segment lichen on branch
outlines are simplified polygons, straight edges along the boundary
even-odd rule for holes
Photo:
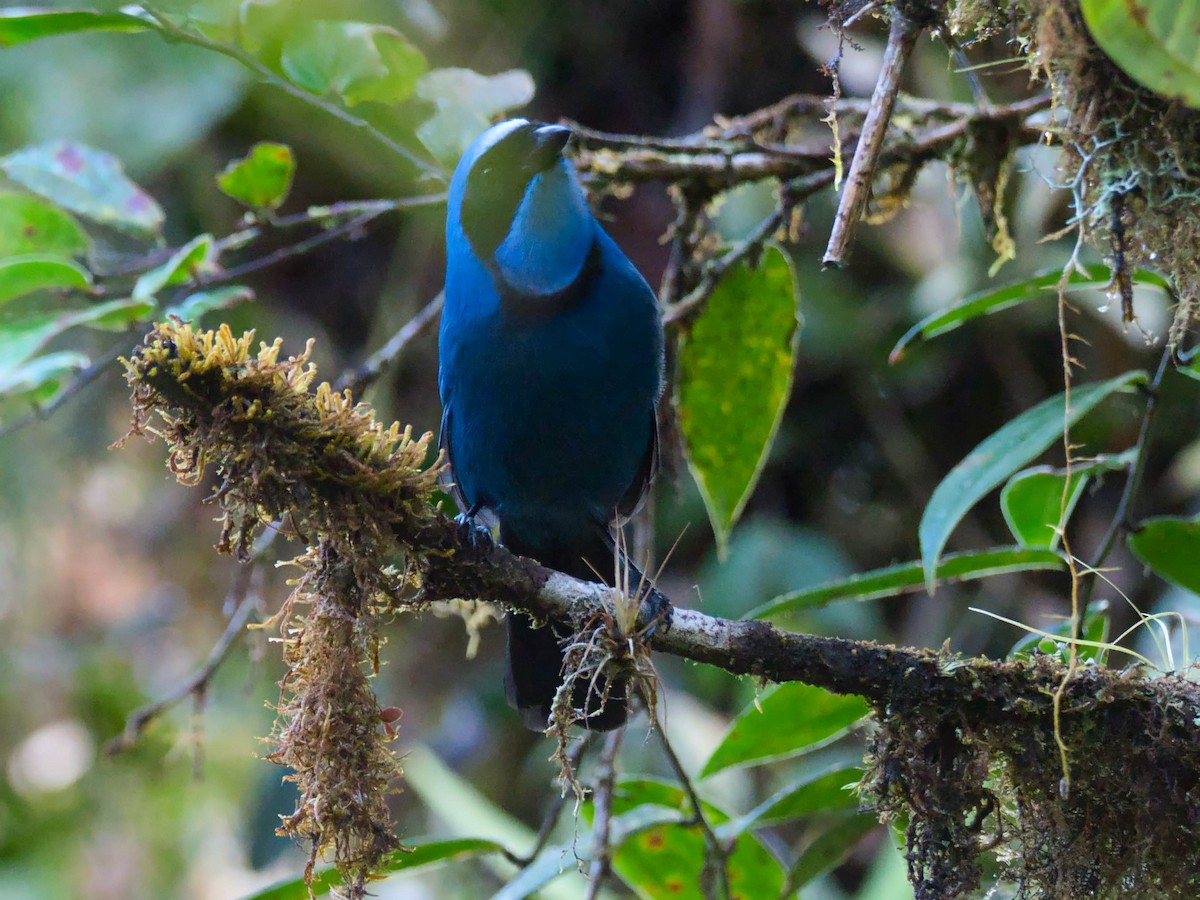
[[[155,433],[169,444],[169,468],[183,484],[198,485],[211,469],[218,482],[210,498],[223,510],[219,550],[244,557],[256,530],[280,520],[310,543],[309,551],[293,561],[301,570],[293,591],[271,624],[279,626],[286,665],[268,759],[291,769],[298,796],[295,812],[282,818],[279,832],[306,841],[310,850],[307,878],[320,857],[330,851],[342,872],[346,897],[365,897],[366,884],[386,856],[400,847],[386,801],[402,771],[388,744],[395,732],[386,726],[368,678],[378,669],[378,622],[413,600],[416,569],[395,534],[426,527],[436,514],[431,502],[441,465],[429,465],[431,434],[414,439],[409,430],[382,427],[367,407],[323,384],[312,390],[311,340],[301,355],[280,359],[281,341],[253,349],[253,331],[236,339],[226,325],[216,332],[196,332],[188,324],[172,321],[156,326],[126,364],[135,414],[130,434]]]
[[[279,614],[287,664],[271,758],[293,768],[302,799],[282,829],[309,841],[313,860],[329,849],[343,870],[351,897],[363,897],[370,875],[396,846],[386,802],[399,769],[386,744],[391,735],[369,686],[378,648],[375,628],[380,616],[430,600],[485,598],[582,628],[613,612],[614,590],[558,574],[498,546],[488,555],[464,551],[462,532],[431,503],[439,466],[425,467],[431,438],[377,425],[369,409],[323,386],[310,390],[315,374],[306,353],[281,361],[278,342],[251,353],[252,335],[201,332],[174,321],[157,327],[126,364],[133,387],[134,432],[155,432],[169,443],[171,468],[185,483],[198,483],[210,468],[218,477],[212,498],[225,512],[223,548],[234,551],[264,522],[285,518],[310,543],[294,591]],[[1025,897],[1194,897],[1200,884],[1200,773],[1200,686],[1186,678],[1084,665],[1071,673],[1053,656],[999,661],[783,631],[764,622],[727,620],[679,608],[646,642],[649,648],[770,681],[798,681],[866,697],[875,711],[875,731],[861,796],[883,816],[907,819],[906,855],[917,898],[969,897],[980,885],[980,853],[996,849],[1005,875],[1020,883]],[[1069,793],[1062,784],[1055,721],[1074,761]],[[1065,679],[1060,716],[1054,717],[1054,695]]]

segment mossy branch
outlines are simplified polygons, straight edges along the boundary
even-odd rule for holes
[[[155,432],[169,443],[169,467],[184,483],[197,484],[211,469],[224,521],[219,549],[237,553],[265,523],[284,518],[311,544],[297,561],[303,573],[280,614],[287,665],[271,759],[294,768],[302,800],[281,830],[310,840],[314,859],[329,848],[347,873],[350,896],[364,896],[366,881],[385,853],[397,846],[384,800],[398,770],[368,680],[378,656],[375,628],[380,616],[445,598],[479,598],[581,625],[613,608],[613,590],[567,577],[498,547],[484,559],[462,544],[458,525],[432,504],[441,462],[429,466],[431,436],[379,425],[369,408],[314,381],[308,352],[281,361],[279,341],[251,352],[253,334],[198,332],[173,321],[156,327],[127,363],[135,413],[131,433]],[[877,722],[863,795],[884,816],[907,816],[909,869],[918,897],[959,897],[980,883],[980,848],[1009,840],[1022,849],[1009,863],[1013,877],[1060,897],[1098,896],[1193,896],[1200,874],[1195,852],[1200,808],[1200,687],[1178,676],[1153,678],[1098,666],[1081,668],[1068,682],[1061,706],[1061,731],[1076,760],[1069,795],[1062,787],[1052,708],[1065,668],[1051,657],[1003,662],[781,630],[761,621],[732,621],[678,608],[670,625],[647,638],[649,648],[770,681],[801,681],[841,693],[861,694],[873,704]]]

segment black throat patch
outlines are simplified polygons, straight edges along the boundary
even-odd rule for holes
[[[468,175],[460,214],[463,230],[479,258],[488,264],[508,232],[531,179],[537,173],[530,170],[529,161],[535,149],[533,134],[534,125],[513,129],[476,160]]]

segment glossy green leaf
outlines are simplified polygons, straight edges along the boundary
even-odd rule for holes
[[[66,257],[41,254],[34,254],[0,259],[0,303],[44,289],[73,289],[84,290],[90,287],[92,282],[90,273]]]
[[[254,209],[276,209],[284,202],[291,188],[295,167],[293,153],[289,146],[277,143],[260,142],[254,146],[246,157],[230,162],[216,179],[220,190],[234,199]]]
[[[1096,42],[1112,60],[1132,78],[1161,96],[1182,101],[1186,105],[1200,109],[1200,43],[1196,40],[1200,31],[1200,3],[1190,0],[1080,0],[1084,19]]]
[[[745,614],[742,618],[766,619],[823,607],[833,602],[844,600],[864,601],[896,596],[925,587],[923,567],[920,560],[882,568],[777,597]],[[936,584],[947,584],[1021,571],[1056,570],[1065,568],[1064,560],[1055,552],[1017,547],[1003,547],[979,551],[969,551],[944,555],[938,563]]]
[[[123,13],[103,13],[87,10],[41,10],[33,8],[13,8],[0,11],[0,47],[7,47],[38,39],[83,31],[103,30],[108,31],[138,32],[147,30],[148,24],[143,18]]]
[[[1022,546],[1056,549],[1061,539],[1061,530],[1069,519],[1091,476],[1099,472],[1122,469],[1132,464],[1136,452],[1131,450],[1121,454],[1102,456],[1092,461],[1072,467],[1070,488],[1066,492],[1064,505],[1064,491],[1068,487],[1066,470],[1045,466],[1035,467],[1019,472],[1012,476],[1002,490],[1000,499],[1002,511],[1011,532]]]
[[[84,217],[108,226],[144,235],[157,235],[164,221],[163,213],[157,202],[127,177],[119,161],[111,155],[79,143],[56,141],[21,149],[0,159],[0,171],[32,192]]]
[[[1062,279],[1061,268],[1038,274],[1022,281],[978,292],[944,310],[940,310],[924,318],[913,326],[902,336],[889,355],[889,363],[894,364],[900,361],[906,352],[913,344],[945,334],[974,319],[1009,309],[1030,300],[1056,297],[1056,287]],[[1102,265],[1085,266],[1086,274],[1072,272],[1067,282],[1070,289],[1105,289],[1112,281],[1111,269]],[[1170,291],[1169,283],[1161,276],[1152,272],[1140,270],[1133,273],[1132,280],[1136,283],[1150,285]]]
[[[90,359],[84,354],[74,351],[61,351],[37,357],[0,375],[0,395],[11,398],[16,397],[27,399],[34,403],[43,404],[53,399],[61,389],[66,378],[90,364]]]
[[[878,820],[871,814],[848,814],[837,821],[835,825],[822,833],[801,853],[791,870],[788,883],[789,891],[795,892],[819,876],[832,869],[845,859],[863,836],[879,824]]]
[[[419,840],[412,842],[409,849],[392,853],[376,871],[382,874],[410,871],[429,865],[505,852],[503,846],[493,841],[475,838],[460,838],[447,840]],[[281,882],[248,896],[243,900],[308,900],[309,893],[302,877]],[[342,884],[343,880],[335,868],[331,867],[316,872],[313,881],[313,892],[318,896],[326,894],[331,888]]]
[[[81,256],[87,252],[89,244],[87,235],[69,214],[55,206],[37,198],[20,194],[0,194],[0,259],[31,254],[49,254],[68,257]]]
[[[767,246],[756,269],[741,264],[724,276],[681,346],[679,360],[679,421],[687,449],[689,465],[704,498],[717,541],[718,552],[723,558],[730,532],[753,491],[770,450],[790,394],[799,329],[796,289],[790,259],[776,246]]]
[[[248,287],[239,285],[232,285],[194,293],[165,310],[165,315],[173,315],[185,321],[195,321],[210,312],[230,308],[240,303],[254,299],[254,291]]]
[[[870,711],[864,698],[853,695],[837,695],[817,687],[794,682],[768,688],[736,717],[701,771],[701,777],[707,777],[732,766],[752,765],[798,756],[824,746],[845,734]]]
[[[184,283],[198,276],[215,271],[217,249],[213,237],[208,234],[201,234],[178,249],[167,262],[145,273],[137,279],[132,292],[132,297],[139,300],[149,300],[165,287]]]
[[[280,62],[287,77],[297,85],[316,95],[339,94],[350,106],[365,101],[397,103],[411,96],[427,66],[423,54],[394,29],[382,25],[345,21],[318,21],[303,24],[290,33],[283,46]]]
[[[1016,643],[1007,655],[1011,658],[1030,658],[1036,653],[1056,655],[1065,663],[1069,660],[1069,650],[1067,642],[1072,632],[1071,616],[1059,616],[1051,627],[1040,626],[1040,630],[1052,634],[1054,638],[1035,633],[1027,634]],[[1085,612],[1081,636],[1084,641],[1100,643],[1108,639],[1111,621],[1108,601],[1103,599],[1089,604]],[[1103,663],[1107,651],[1098,647],[1080,644],[1077,647],[1077,657],[1082,660],[1094,660]]]
[[[485,76],[466,68],[444,68],[430,71],[421,78],[417,86],[417,96],[434,103],[436,110],[433,116],[417,128],[417,137],[436,158],[449,162],[455,162],[469,143],[501,113],[526,105],[534,97],[535,85],[529,73],[522,70],[511,70],[492,76]]]
[[[53,338],[71,328],[82,325],[100,328],[118,328],[146,318],[154,309],[153,305],[131,299],[120,299],[75,310],[41,313],[8,320],[0,320],[0,383],[7,382],[19,368]]]
[[[1139,523],[1137,531],[1127,537],[1128,546],[1137,558],[1157,575],[1193,592],[1200,593],[1200,518],[1186,518],[1166,516],[1147,519]]]
[[[1062,438],[1065,417],[1072,425],[1111,394],[1135,384],[1146,383],[1147,377],[1143,371],[1132,371],[1103,382],[1072,389],[1070,409],[1064,411],[1064,394],[1058,394],[1021,414],[982,442],[954,467],[934,491],[923,513],[919,528],[919,538],[927,586],[931,593],[934,589],[937,563],[950,535],[966,513],[982,498],[1017,471]]]
[[[619,782],[613,794],[614,871],[641,898],[693,898],[703,900],[706,896],[701,879],[708,853],[703,834],[698,826],[683,823],[684,815],[691,812],[686,795],[679,785],[652,779],[632,779]],[[734,840],[727,867],[731,894],[742,897],[778,897],[783,886],[784,872],[779,863],[754,834],[730,835]],[[706,819],[716,827],[729,822],[729,814],[706,801],[703,805]],[[590,820],[592,811],[589,804],[585,811]]]
[[[1072,471],[1069,482],[1066,473],[1049,466],[1042,466],[1022,471],[1012,476],[1002,490],[1000,500],[1002,512],[1013,535],[1022,546],[1056,549],[1061,539],[1061,530],[1069,519],[1087,484],[1088,475]]]
[[[836,810],[856,810],[860,803],[852,788],[862,779],[863,771],[860,767],[839,767],[830,772],[826,769],[802,774],[746,814],[722,826],[720,833],[723,837],[754,827],[784,822]]]

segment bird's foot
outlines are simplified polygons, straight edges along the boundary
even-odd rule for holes
[[[455,518],[458,529],[458,535],[461,545],[470,550],[478,559],[486,559],[490,554],[494,546],[494,540],[490,529],[476,521],[475,515],[477,510],[461,513]]]
[[[641,599],[637,623],[639,631],[647,638],[653,635],[661,628],[664,632],[670,630],[673,611],[673,606],[667,597],[659,591],[651,584],[647,583],[640,589]]]

